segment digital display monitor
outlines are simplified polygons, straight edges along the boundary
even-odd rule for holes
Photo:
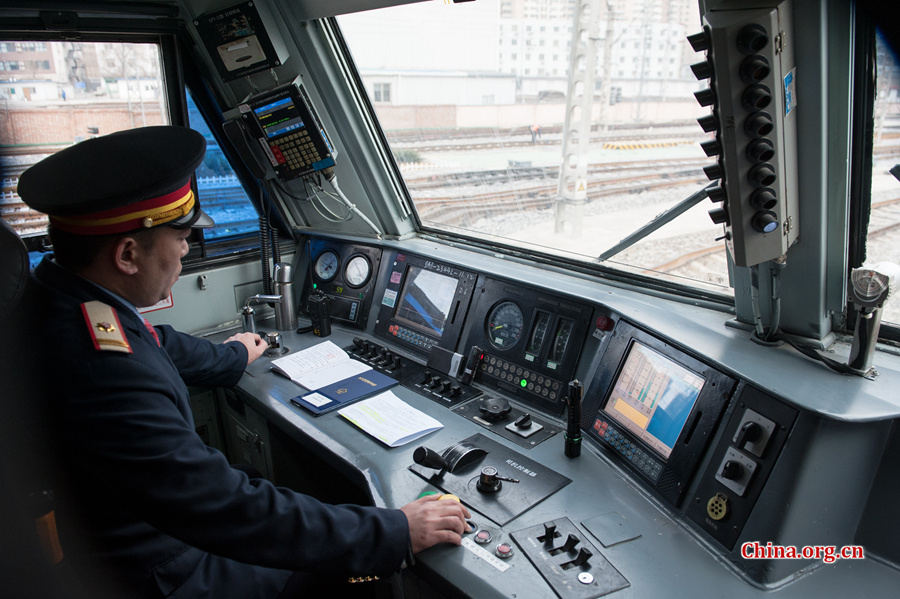
[[[705,383],[705,379],[658,352],[634,340],[629,349],[623,365],[603,408],[604,412],[664,458],[669,458]]]
[[[452,307],[458,284],[455,278],[416,266],[410,265],[407,272],[405,281],[400,296],[394,318],[422,331],[431,336],[440,338],[443,334]]]
[[[295,104],[289,95],[274,100],[262,106],[257,107],[253,110],[268,139],[278,136],[303,127],[304,123]]]

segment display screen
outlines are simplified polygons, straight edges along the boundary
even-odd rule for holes
[[[443,334],[456,292],[458,281],[454,278],[415,266],[410,266],[408,270],[396,311],[394,315],[395,319],[403,321],[433,336],[439,337]]]
[[[257,107],[253,110],[268,139],[282,135],[294,130],[302,128],[304,124],[292,99],[288,96],[276,99],[262,106]]]
[[[665,458],[670,456],[703,387],[705,379],[650,348],[634,341],[630,348],[610,394],[603,408],[607,414],[659,454]]]

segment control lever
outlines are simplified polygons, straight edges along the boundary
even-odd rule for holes
[[[571,561],[560,564],[561,569],[567,569],[574,567],[581,566],[588,563],[589,559],[593,557],[593,553],[583,546],[579,551],[577,556]]]
[[[413,459],[415,463],[428,468],[439,470],[438,478],[448,471],[452,473],[465,468],[487,455],[487,451],[477,447],[468,442],[461,442],[447,448],[440,454],[429,448],[421,446],[414,450]]]
[[[436,477],[441,477],[446,471],[450,469],[450,465],[442,455],[431,449],[423,446],[414,449],[413,458],[414,462],[425,467],[440,470]]]
[[[537,537],[537,540],[543,542],[545,546],[552,546],[553,541],[557,535],[556,528],[557,528],[556,524],[552,524],[544,523],[544,534]]]

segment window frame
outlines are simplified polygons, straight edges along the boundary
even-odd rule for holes
[[[79,31],[75,36],[68,32],[46,30],[40,20],[10,19],[13,23],[0,29],[0,35],[5,41],[17,43],[71,41],[90,43],[153,43],[159,48],[161,76],[170,125],[189,126],[184,65],[186,32],[179,21],[161,16],[144,25],[145,30],[122,33],[124,26],[115,24],[121,20],[100,18],[80,19],[78,23]],[[189,239],[189,253],[183,260],[185,272],[195,271],[212,264],[249,260],[259,256],[259,240],[258,231],[220,240],[205,240],[201,230],[194,229]],[[47,233],[22,238],[28,251],[49,251],[49,241]],[[239,176],[239,180],[256,211],[260,212],[256,194],[248,191],[248,178]],[[239,161],[233,161],[234,153],[225,155],[237,173]],[[196,177],[192,177],[193,193],[198,194]],[[128,20],[129,29],[134,29],[135,21]],[[209,125],[208,112],[201,112]],[[217,136],[221,146],[224,141]]]
[[[854,49],[852,129],[850,155],[851,170],[850,174],[847,277],[853,269],[862,265],[867,255],[867,235],[871,211],[871,194],[874,142],[874,109],[877,96],[877,49],[876,38],[878,31],[875,21],[865,10],[857,10],[855,16],[855,30]],[[900,325],[882,321],[878,339],[895,344],[900,343]],[[848,294],[845,300],[845,317],[841,331],[852,334],[856,324],[858,313]]]

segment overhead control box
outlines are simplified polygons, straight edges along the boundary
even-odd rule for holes
[[[715,138],[701,144],[708,157],[717,157],[717,164],[704,169],[709,178],[721,180],[708,194],[716,205],[710,212],[713,221],[725,225],[727,246],[736,266],[750,266],[782,257],[799,236],[799,201],[797,172],[796,75],[793,48],[792,8],[789,0],[784,0],[766,8],[738,9],[712,8],[703,15],[704,31],[688,38],[696,51],[707,50],[707,60],[691,66],[697,78],[710,80],[710,88],[695,94],[701,105],[712,107],[713,113],[699,121],[704,130],[715,134]]]
[[[275,20],[260,0],[256,0],[242,3],[229,8],[204,14],[195,20],[194,24],[221,77],[228,81],[256,72],[279,66],[288,58],[285,45],[279,34]]]

